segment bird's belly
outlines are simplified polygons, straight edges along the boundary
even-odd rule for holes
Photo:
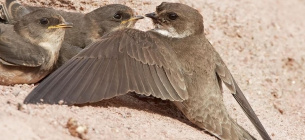
[[[23,84],[30,84],[39,82],[42,78],[46,76],[48,74],[45,72],[39,71],[39,69],[37,68],[33,68],[14,66],[8,66],[0,64],[0,85],[4,85]]]

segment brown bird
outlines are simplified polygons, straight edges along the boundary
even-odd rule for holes
[[[110,32],[116,28],[125,27],[133,27],[137,20],[130,20],[134,22],[126,22],[127,20],[132,19],[140,19],[144,17],[140,16],[135,16],[133,10],[129,7],[119,4],[111,4],[96,9],[90,12],[85,14],[76,12],[69,12],[47,8],[54,11],[61,15],[68,21],[73,23],[73,28],[66,31],[65,37],[62,48],[60,52],[59,60],[57,65],[60,66],[78,53],[84,48],[88,45],[104,35],[105,34]],[[18,17],[19,18],[26,14],[30,11],[34,11],[40,9],[46,9],[46,8],[42,7],[38,7],[26,6],[22,5],[15,0],[6,0],[5,5],[8,12],[7,16],[10,21],[18,21]],[[129,23],[127,24],[120,24],[122,23]]]
[[[0,24],[0,30],[1,28],[0,37],[0,85],[25,84],[36,83],[50,73],[57,60],[59,51],[64,38],[65,30],[64,28],[69,28],[73,26],[68,23],[59,15],[49,10],[38,10],[36,11],[24,16],[24,17],[13,25],[4,24]]]
[[[135,92],[139,94],[152,95],[158,98],[171,100],[181,110],[190,121],[221,139],[233,140],[238,139],[246,139],[251,140],[255,138],[233,120],[229,115],[224,105],[222,91],[222,82],[229,88],[235,98],[260,134],[265,140],[269,140],[270,138],[249,104],[222,59],[209,42],[204,35],[203,18],[198,11],[186,5],[177,3],[164,3],[156,7],[156,12],[145,15],[151,18],[155,26],[153,30],[145,32],[134,29],[121,29],[104,36],[98,41],[89,46],[48,77],[27,96],[24,103],[74,104],[90,103],[110,98],[130,92]]]

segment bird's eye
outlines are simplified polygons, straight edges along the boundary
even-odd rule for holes
[[[40,24],[45,25],[49,23],[49,20],[47,18],[43,18],[41,19],[40,20]]]
[[[117,13],[112,17],[116,19],[121,19],[122,17],[123,16],[119,13]]]
[[[169,19],[174,20],[178,18],[178,15],[175,13],[169,13],[168,16]]]

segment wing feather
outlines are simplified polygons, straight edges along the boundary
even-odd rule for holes
[[[228,88],[229,88],[232,93],[233,96],[241,107],[244,112],[249,119],[255,127],[264,140],[271,140],[271,139],[263,126],[247,100],[232,76],[230,72],[223,62],[219,59],[218,65],[217,63],[216,66],[215,70],[218,77],[219,83],[220,88],[222,88],[221,83],[222,80],[223,81]]]
[[[13,32],[13,26],[11,25],[2,24],[1,26],[0,41],[0,59],[0,63],[3,62],[2,64],[7,65],[25,66],[30,67],[38,67],[42,65],[44,63],[46,55],[46,51],[45,51],[40,47],[36,45],[32,44],[28,42],[23,38],[15,32]]]
[[[167,99],[173,101],[182,101],[188,98],[186,87],[180,65],[174,52],[165,41],[161,41],[157,36],[150,32],[144,32],[133,29],[123,29],[111,33],[104,36],[98,41],[88,46],[59,69],[47,78],[31,92],[29,96],[25,99],[25,103],[35,103],[42,102],[35,97],[42,97],[44,103],[58,103],[58,101],[63,100],[65,104],[78,104],[98,101],[131,92],[135,92],[139,94],[150,95],[163,99]],[[63,77],[58,76],[63,74]]]

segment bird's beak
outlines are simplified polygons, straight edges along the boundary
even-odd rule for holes
[[[73,23],[72,23],[65,22],[54,26],[49,26],[48,29],[62,28],[72,28],[73,27]]]
[[[157,19],[157,16],[155,12],[153,12],[151,13],[145,14],[145,16],[153,19]]]
[[[127,20],[122,21],[121,24],[125,24],[132,21],[136,21],[140,19],[143,19],[145,17],[141,16],[135,16]]]

